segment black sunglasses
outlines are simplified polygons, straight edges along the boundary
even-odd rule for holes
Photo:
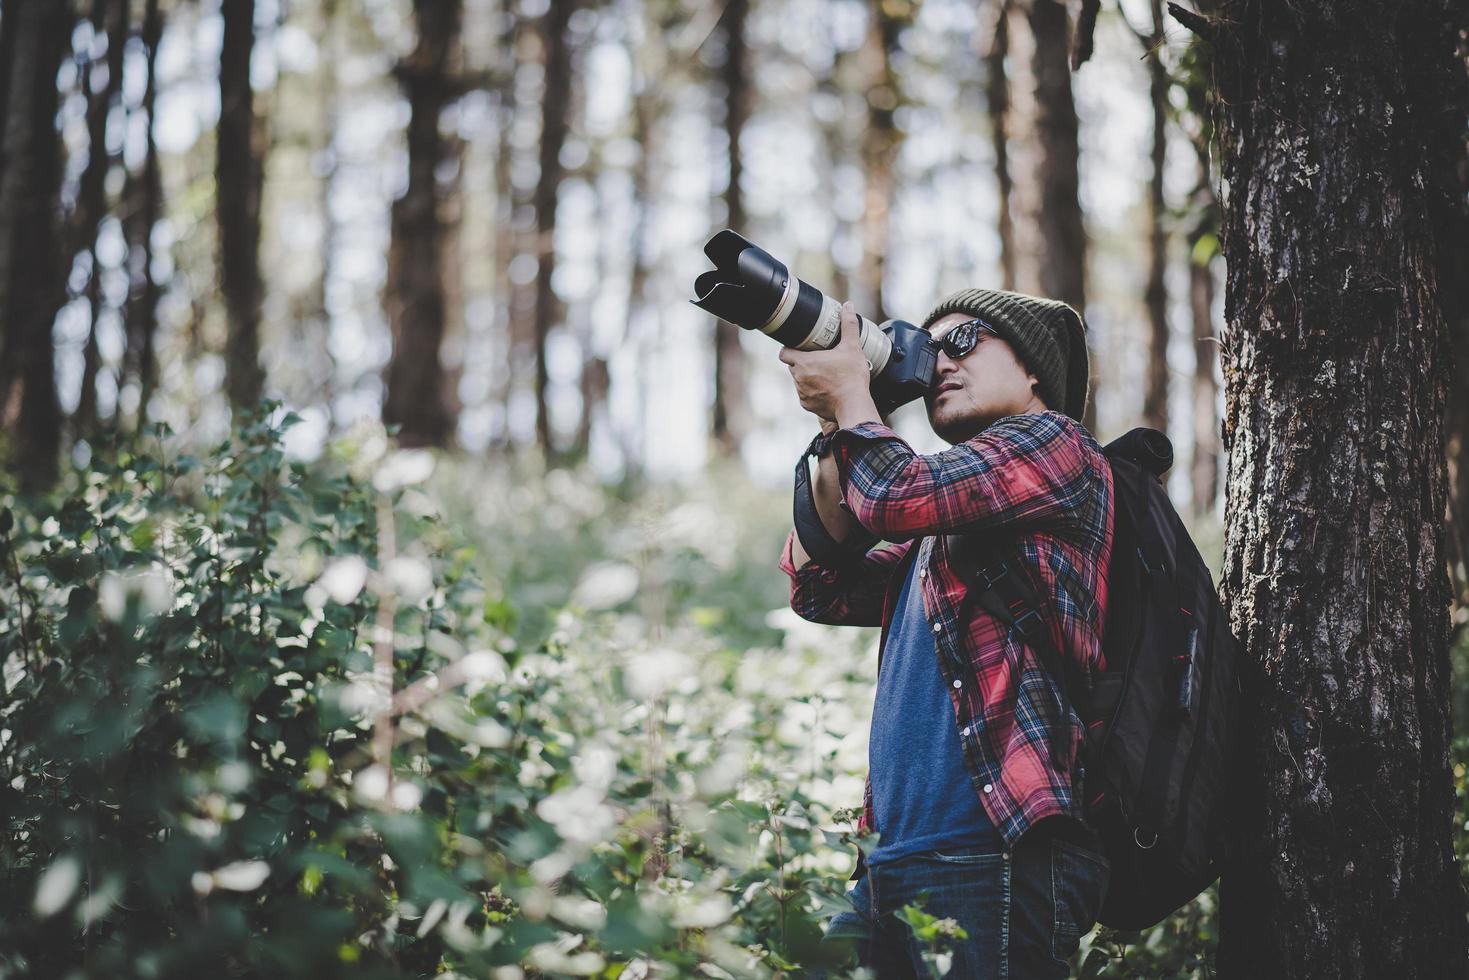
[[[958,324],[948,331],[940,342],[941,349],[952,359],[960,359],[973,351],[978,344],[980,337],[986,334],[998,336],[998,332],[987,322],[978,317]]]

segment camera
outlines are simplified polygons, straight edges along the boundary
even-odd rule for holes
[[[784,345],[804,350],[831,349],[840,338],[840,303],[790,273],[782,262],[729,228],[710,237],[703,250],[716,267],[696,277],[694,305],[744,329],[761,331]],[[871,390],[875,404],[882,414],[923,396],[932,388],[939,346],[926,331],[906,321],[893,319],[878,325],[859,315],[860,343],[871,372]]]

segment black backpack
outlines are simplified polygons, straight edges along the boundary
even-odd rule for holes
[[[1089,674],[1056,650],[1044,620],[1049,608],[1014,560],[995,560],[994,543],[966,535],[949,535],[951,560],[970,582],[967,596],[1016,629],[1060,682],[1063,723],[1051,727],[1058,759],[1070,743],[1068,701],[1086,726],[1076,784],[1085,820],[1098,833],[1112,871],[1098,922],[1117,929],[1136,930],[1156,924],[1216,881],[1224,860],[1229,807],[1226,792],[1232,741],[1236,738],[1242,656],[1209,572],[1160,481],[1172,464],[1172,445],[1162,432],[1138,427],[1103,448],[1115,478],[1115,520],[1103,649],[1107,669]]]

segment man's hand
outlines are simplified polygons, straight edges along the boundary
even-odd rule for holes
[[[829,350],[804,351],[784,346],[778,355],[791,371],[802,407],[828,422],[846,425],[877,419],[878,415],[870,393],[870,367],[861,347],[859,321],[850,303],[844,303],[841,309],[840,333],[837,344]]]

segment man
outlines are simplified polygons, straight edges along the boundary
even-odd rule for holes
[[[814,490],[821,523],[840,542],[859,525],[893,545],[854,552],[830,566],[810,559],[793,530],[779,564],[791,579],[791,608],[811,622],[882,627],[861,831],[880,834],[872,854],[859,852],[852,912],[836,916],[827,936],[859,935],[861,962],[881,976],[927,976],[916,942],[894,911],[917,901],[932,915],[954,919],[969,937],[956,943],[950,977],[1023,979],[1068,976],[1067,962],[1100,909],[1110,869],[1080,811],[1086,777],[1077,757],[1081,722],[1072,714],[1067,758],[1053,758],[1051,731],[1062,722],[1059,685],[1016,632],[973,603],[961,604],[967,589],[944,541],[948,534],[980,535],[984,554],[1014,559],[1048,601],[1043,613],[1058,649],[1089,670],[1101,669],[1107,567],[1113,531],[1112,472],[1093,436],[1079,423],[1087,398],[1088,360],[1082,319],[1064,303],[995,290],[967,289],[944,298],[922,324],[943,347],[926,405],[932,427],[953,448],[921,456],[879,419],[851,305],[843,306],[840,342],[829,351],[782,350],[803,406],[823,420]]]

